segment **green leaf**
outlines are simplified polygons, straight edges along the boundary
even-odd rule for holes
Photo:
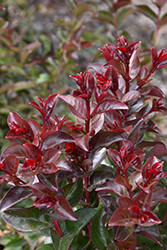
[[[114,17],[111,12],[103,10],[102,10],[97,13],[99,14],[94,17],[102,21],[105,21],[112,24],[113,26],[115,22],[114,19]]]
[[[154,21],[155,23],[157,21],[157,17],[155,13],[149,6],[145,5],[136,5],[137,10]]]
[[[12,92],[20,91],[25,90],[29,90],[31,88],[35,88],[35,86],[33,82],[29,81],[20,81],[16,83],[11,86]]]
[[[6,45],[10,48],[10,41],[6,38],[2,36],[0,36],[0,41]]]
[[[111,243],[110,240],[108,233],[102,222],[103,210],[103,208],[97,212],[92,221],[91,230],[91,235],[93,242],[98,249],[99,250],[105,250],[107,246]]]
[[[43,73],[39,75],[39,77],[36,82],[38,84],[40,84],[44,82],[50,81],[51,79],[50,75],[46,73]]]
[[[84,208],[86,209],[81,209],[77,211],[76,210],[76,215],[78,219],[78,220],[74,222],[70,221],[66,221],[66,233],[77,234],[90,220],[95,214],[96,212],[96,210],[91,208]]]
[[[51,230],[51,235],[53,243],[55,250],[67,250],[70,244],[71,240],[73,237],[73,235],[71,234],[64,235],[63,237],[58,236],[55,230],[51,229],[50,232]]]
[[[22,75],[23,76],[27,76],[26,72],[21,68],[20,67],[8,64],[9,65],[2,65],[0,68],[1,71],[4,72],[11,72]]]
[[[82,195],[83,189],[83,182],[81,178],[78,178],[74,184],[73,184],[72,188],[66,198],[68,202],[69,202],[72,207],[76,206],[80,200]]]
[[[86,11],[89,11],[94,13],[96,11],[97,7],[95,3],[91,2],[85,2],[87,3],[79,4],[75,7],[73,11],[74,11],[74,15],[77,16]]]
[[[120,11],[119,12],[117,16],[118,28],[119,30],[121,28],[123,24],[127,19],[134,11],[134,9],[130,8],[124,8]]]
[[[34,207],[29,207],[31,208],[23,208],[25,209],[17,208],[8,210],[2,213],[4,220],[10,225],[16,229],[25,232],[38,231],[53,227],[53,224],[51,219],[47,216],[42,215],[39,209]]]
[[[12,85],[5,85],[1,87],[0,88],[0,95],[1,95],[6,92],[6,91],[12,87]]]
[[[56,232],[54,232],[56,231],[51,229],[51,234],[54,245],[56,250],[67,250],[70,244],[74,238],[80,231],[83,227],[85,227],[95,214],[96,212],[96,210],[91,208],[84,208],[86,209],[81,209],[75,212],[78,219],[77,221],[66,221],[66,229],[63,237],[58,236]]]
[[[162,17],[159,22],[159,28],[165,25],[167,25],[167,13],[165,13]]]
[[[79,241],[79,245],[78,250],[82,250],[86,248],[89,244],[90,242],[90,238],[88,236],[84,236],[80,238]]]
[[[19,250],[22,250],[24,245],[26,245],[27,242],[22,238],[16,238],[18,239],[14,239],[10,241],[6,246],[5,244],[5,250],[17,250],[15,249]]]
[[[49,243],[50,244],[45,244],[40,246],[40,247],[37,248],[37,250],[55,250],[53,246],[53,244]]]

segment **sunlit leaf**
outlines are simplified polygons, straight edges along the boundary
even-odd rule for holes
[[[129,63],[129,75],[131,79],[132,79],[136,78],[140,70],[140,63],[138,55],[138,51],[136,50],[134,50],[131,56]]]
[[[133,213],[126,207],[119,207],[113,215],[109,221],[109,226],[132,226],[138,223],[138,219],[136,217],[135,219],[134,213]]]
[[[20,202],[21,201],[26,199],[32,196],[33,194],[32,190],[29,187],[15,186],[10,189],[9,190],[5,195],[1,201],[0,206],[0,211],[2,212],[6,210],[12,206]]]
[[[52,219],[51,221],[48,216],[43,216],[38,208],[31,207],[29,208],[23,208],[25,209],[18,208],[12,209],[5,211],[2,213],[3,217],[7,223],[16,229],[21,231],[26,232],[38,231],[46,229],[53,227]]]

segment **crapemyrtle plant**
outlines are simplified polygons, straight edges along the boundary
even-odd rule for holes
[[[37,249],[81,250],[86,249],[90,250],[97,249],[101,250],[110,249],[148,249],[148,244],[156,245],[157,249],[163,249],[166,238],[165,227],[167,220],[167,214],[163,212],[167,201],[167,184],[166,180],[167,174],[164,170],[162,157],[167,155],[167,148],[154,134],[161,132],[154,122],[154,117],[157,112],[165,113],[167,110],[163,105],[164,94],[158,87],[151,84],[151,78],[153,73],[167,65],[167,52],[163,48],[158,54],[155,49],[151,48],[152,66],[149,70],[140,60],[141,46],[140,42],[129,43],[125,37],[120,36],[117,44],[108,44],[99,49],[106,60],[105,63],[94,63],[89,66],[89,71],[70,76],[79,87],[70,95],[53,94],[48,96],[46,100],[37,97],[37,102],[31,100],[30,104],[38,111],[33,119],[25,119],[15,112],[10,113],[7,120],[10,130],[5,137],[12,143],[1,153],[0,164],[0,169],[3,173],[0,177],[0,183],[7,183],[12,186],[1,201],[0,207],[4,220],[16,229],[25,232],[37,231],[41,234],[51,238],[51,242],[41,246]],[[71,115],[57,116],[58,103],[63,101],[68,105]],[[26,199],[31,199],[32,207],[21,208],[15,205]],[[151,131],[154,136],[146,137]]]

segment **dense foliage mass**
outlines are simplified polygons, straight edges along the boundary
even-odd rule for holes
[[[164,249],[167,244],[167,180],[167,163],[166,159],[167,149],[165,145],[156,135],[161,132],[156,121],[157,113],[166,114],[167,110],[163,103],[165,96],[161,89],[153,84],[156,71],[163,73],[161,69],[167,66],[167,53],[165,49],[157,52],[156,47],[162,30],[167,22],[167,14],[162,14],[162,10],[167,0],[155,0],[154,4],[158,10],[157,14],[147,5],[132,5],[131,1],[105,1],[108,10],[98,10],[98,4],[92,2],[69,0],[74,15],[70,21],[57,19],[57,23],[62,29],[56,34],[60,41],[55,47],[53,36],[41,35],[37,38],[29,40],[24,36],[20,45],[16,45],[13,35],[13,31],[5,18],[0,18],[0,71],[1,75],[0,86],[0,137],[6,133],[4,118],[8,113],[7,121],[9,128],[6,137],[10,143],[6,146],[5,138],[0,138],[3,142],[0,160],[0,183],[2,187],[5,183],[10,187],[5,193],[0,204],[0,210],[5,222],[15,229],[10,236],[5,237],[0,243],[7,249],[46,250],[66,250],[145,249]],[[140,41],[132,42],[132,37],[126,32],[128,39],[123,35],[121,30],[125,21],[135,11],[150,18],[156,26],[150,40],[154,48],[148,50]],[[107,29],[104,24],[102,33],[94,31],[84,33],[84,19],[87,12],[91,13],[92,23],[101,22],[108,23],[113,29],[113,33],[119,39],[109,42],[97,51],[91,47],[95,41],[104,42],[104,33]],[[89,65],[87,72],[76,74],[77,60],[79,53],[88,47],[87,55],[93,53],[98,60],[101,54],[103,59]],[[77,89],[70,92],[73,87],[65,85],[69,80],[66,75],[70,73],[70,80],[77,84]],[[41,245],[38,235],[44,235],[45,244]],[[0,4],[0,16],[5,10],[4,6]],[[48,1],[53,6],[52,1]]]
[[[163,161],[157,158],[167,153],[165,144],[155,139],[147,141],[144,136],[147,131],[159,133],[159,129],[155,125],[153,120],[155,112],[167,112],[162,101],[164,95],[159,88],[151,84],[151,74],[167,65],[167,54],[164,48],[158,55],[155,49],[151,49],[152,59],[152,66],[150,70],[140,64],[139,55],[141,51],[139,42],[129,43],[125,37],[121,36],[116,44],[108,44],[99,50],[106,59],[105,63],[94,63],[88,67],[94,70],[94,76],[90,71],[70,76],[78,84],[78,89],[74,90],[72,95],[63,95],[57,94],[49,95],[46,100],[37,97],[37,102],[33,101],[29,103],[39,112],[35,119],[23,119],[17,112],[11,112],[8,117],[8,124],[10,129],[6,137],[13,143],[2,152],[0,167],[4,174],[0,176],[0,183],[8,182],[12,187],[2,199],[0,208],[5,220],[16,229],[24,231],[38,231],[42,234],[46,229],[51,236],[53,249],[82,249],[111,249],[128,249],[143,248],[139,236],[143,236],[163,247],[160,231],[163,232],[163,227],[166,223],[166,214],[162,219],[161,212],[161,203],[167,203],[167,194],[165,178],[167,174],[163,169]],[[55,106],[59,100],[64,101],[68,106],[75,119],[70,120],[68,115],[58,117],[54,112]],[[31,197],[35,200],[32,207],[24,208],[11,208],[14,204]]]

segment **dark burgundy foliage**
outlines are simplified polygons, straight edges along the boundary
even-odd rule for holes
[[[16,214],[18,220],[19,212],[11,207],[19,202],[32,196],[36,198],[32,208],[26,211],[41,214],[42,222],[47,222],[45,226],[34,229],[38,231],[49,228],[55,249],[73,249],[77,238],[81,240],[84,235],[90,239],[89,245],[93,247],[87,249],[143,249],[138,236],[146,238],[162,246],[161,236],[157,228],[163,228],[163,221],[167,216],[159,218],[157,211],[160,203],[167,203],[167,192],[164,180],[167,174],[163,169],[163,160],[158,158],[167,155],[166,145],[157,140],[151,141],[145,141],[145,132],[159,133],[160,131],[155,125],[153,118],[155,112],[167,112],[163,104],[164,95],[160,89],[150,83],[150,76],[157,70],[167,65],[167,54],[164,48],[158,55],[155,49],[151,49],[152,61],[152,68],[148,69],[140,63],[140,55],[141,51],[140,42],[129,43],[125,37],[121,36],[116,44],[108,44],[99,49],[106,60],[105,64],[99,63],[94,63],[88,67],[95,72],[94,74],[89,71],[75,75],[69,76],[78,84],[78,89],[73,91],[72,95],[49,95],[46,100],[37,97],[39,104],[33,100],[30,104],[39,111],[39,122],[33,119],[24,119],[18,114],[13,112],[8,115],[8,123],[10,130],[6,136],[12,143],[1,153],[0,169],[3,173],[0,177],[0,183],[8,182],[12,187],[2,200],[0,208],[5,220],[14,226],[13,219]],[[58,117],[54,112],[55,106],[59,99],[67,104],[77,122],[70,121],[69,116]],[[96,229],[99,236],[99,244],[96,239]],[[120,1],[123,6],[130,1]],[[110,237],[112,229],[113,237]],[[17,230],[20,225],[16,225]]]

